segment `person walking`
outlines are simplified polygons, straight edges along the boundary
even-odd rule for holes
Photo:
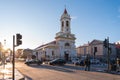
[[[87,57],[85,60],[85,71],[90,71],[90,66],[91,62],[90,64],[90,59]]]
[[[120,59],[117,58],[117,62],[116,71],[119,72],[120,72]]]

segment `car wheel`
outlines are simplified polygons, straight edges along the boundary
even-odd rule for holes
[[[29,63],[26,64],[29,65]]]

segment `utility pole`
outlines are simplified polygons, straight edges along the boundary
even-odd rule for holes
[[[104,45],[104,46],[107,50],[107,65],[108,63],[107,69],[109,73],[110,69],[110,49],[111,49],[109,45],[109,37],[106,37],[108,38],[103,41]]]
[[[15,80],[15,59],[14,61],[15,55],[15,51],[14,53],[15,49],[15,36],[13,34],[13,60],[12,61],[13,65],[13,69],[12,67],[13,72],[12,76],[13,80]]]
[[[110,56],[109,47],[110,49],[109,42],[109,37],[107,37],[108,44],[106,45],[108,45],[107,49],[108,55],[108,73],[110,70]]]

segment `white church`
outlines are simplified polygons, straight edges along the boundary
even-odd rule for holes
[[[60,21],[61,26],[60,24],[61,27],[60,32],[56,33],[55,40],[40,46],[34,49],[34,50],[33,54],[37,56],[36,57],[40,60],[52,60],[56,58],[62,58],[68,61],[69,60],[70,60],[75,57],[77,57],[75,42],[75,38],[76,39],[74,34],[71,33],[71,25],[70,27],[71,20],[70,16],[67,11],[66,8],[61,16]]]

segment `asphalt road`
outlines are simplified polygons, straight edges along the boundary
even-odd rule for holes
[[[77,66],[72,66],[68,65],[62,66],[52,66],[44,64],[40,65],[41,66],[36,65],[32,65],[28,66],[26,65],[22,62],[17,62],[15,65],[18,70],[23,74],[29,78],[29,80],[120,80],[120,75],[111,74],[107,73],[100,72],[88,71],[84,71],[83,68],[81,68]]]

